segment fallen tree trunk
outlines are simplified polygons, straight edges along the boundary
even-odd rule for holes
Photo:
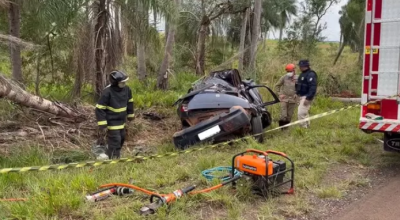
[[[9,35],[5,35],[0,33],[0,42],[4,44],[8,44],[10,43],[14,45],[17,45],[24,48],[29,50],[36,49],[42,47],[41,45],[36,45],[32,43],[28,42],[16,37]]]
[[[74,109],[63,104],[58,102],[53,102],[31,94],[22,89],[22,88],[12,81],[8,79],[2,74],[0,72],[0,98],[5,98],[24,106],[29,107],[36,109],[56,115],[73,119],[77,122],[85,121],[85,116],[80,114],[79,112]]]
[[[349,103],[354,102],[359,103],[361,102],[361,98],[350,98],[334,97],[330,97],[331,100],[335,101],[339,101]]]

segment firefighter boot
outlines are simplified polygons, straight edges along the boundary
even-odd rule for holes
[[[278,121],[279,127],[280,127],[284,125],[285,125],[285,121],[284,120],[280,120]],[[284,130],[284,128],[281,128],[281,130]]]
[[[286,125],[290,123],[290,121],[283,121],[283,122],[282,126]],[[287,130],[289,128],[287,127],[285,127],[280,129],[284,130]]]

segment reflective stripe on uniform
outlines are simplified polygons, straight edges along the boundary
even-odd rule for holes
[[[96,104],[96,108],[101,109],[105,109],[108,107],[106,106],[101,105],[97,104]]]
[[[107,125],[107,121],[98,121],[98,125]]]
[[[110,130],[117,130],[124,129],[125,124],[121,125],[113,126],[111,126],[106,127]]]
[[[132,118],[136,115],[132,114],[128,114],[127,118],[128,116],[128,118]]]
[[[107,106],[108,111],[109,110],[117,113],[126,111],[127,109],[127,107],[120,108],[116,109],[109,106]]]
[[[115,109],[117,108],[113,108],[109,106],[105,106],[97,104],[96,107],[96,108],[101,109],[107,109],[113,112],[120,113],[118,112],[123,112],[127,110],[127,107],[119,108]]]
[[[129,99],[128,103],[129,102],[133,102],[133,98]]]

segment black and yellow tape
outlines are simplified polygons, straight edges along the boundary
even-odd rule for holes
[[[181,154],[185,154],[203,150],[208,149],[225,146],[229,145],[229,144],[245,140],[264,133],[268,133],[279,129],[296,125],[304,122],[309,121],[327,116],[333,114],[354,108],[360,107],[362,104],[357,104],[355,105],[349,106],[334,110],[322,113],[300,120],[278,127],[268,130],[259,134],[254,134],[237,139],[230,140],[225,142],[206,146],[202,147],[193,147],[186,150],[179,151],[175,152],[170,152],[163,154],[158,154],[146,156],[137,156],[130,158],[124,158],[113,160],[93,161],[89,161],[77,163],[72,163],[57,165],[37,166],[33,166],[17,168],[6,168],[0,169],[0,174],[15,173],[19,173],[31,171],[61,170],[71,168],[94,167],[103,165],[130,162],[135,162],[143,160],[147,160],[166,157],[177,156]],[[373,101],[363,104],[366,105],[377,101]],[[392,98],[400,95],[395,95],[386,98]]]
[[[185,154],[206,149],[207,148],[214,148],[220,145],[210,145],[205,147],[193,148],[181,151],[165,153],[166,154],[158,154],[146,156],[137,156],[130,158],[124,158],[113,160],[92,161],[88,161],[77,163],[60,164],[56,165],[38,166],[33,166],[17,168],[6,168],[0,169],[0,174],[13,173],[19,173],[31,171],[38,171],[57,170],[61,170],[71,168],[94,167],[109,164],[113,164],[129,162],[136,162],[142,160],[148,160],[158,158],[168,157],[173,156],[177,156],[181,154]],[[225,142],[220,144],[225,144]]]

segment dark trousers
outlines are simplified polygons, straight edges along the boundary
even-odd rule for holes
[[[120,158],[120,152],[125,140],[125,129],[120,129],[122,130],[108,130],[107,135],[108,141],[107,145],[108,143],[107,155],[108,155],[110,159]]]

